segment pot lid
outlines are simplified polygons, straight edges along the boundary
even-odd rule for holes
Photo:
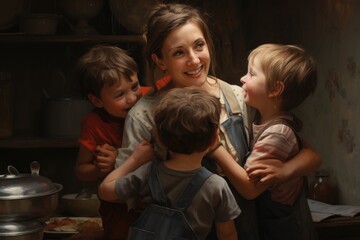
[[[39,169],[39,164],[36,162],[31,162],[31,168],[32,174],[20,174],[13,165],[8,166],[8,170],[9,174],[5,175],[0,175],[0,200],[8,200],[23,199],[32,197],[36,197],[54,194],[62,189],[62,185],[54,183],[47,178],[42,176],[38,175]]]
[[[18,222],[0,221],[0,237],[5,236],[11,237],[12,236],[17,236],[34,233],[37,232],[42,231],[44,227],[39,221],[24,221]]]

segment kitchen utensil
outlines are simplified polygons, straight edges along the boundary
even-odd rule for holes
[[[8,174],[4,175],[0,175],[0,221],[21,221],[43,217],[54,211],[57,207],[58,203],[58,192],[62,190],[62,185],[54,183],[47,178],[36,174],[19,174],[16,168],[10,165],[8,168]],[[33,163],[32,167],[36,166],[39,163]],[[35,167],[34,172],[38,172]]]
[[[55,34],[57,30],[58,20],[58,16],[54,14],[31,14],[27,16],[26,16],[21,20],[20,25],[20,31],[24,32],[25,34],[34,35],[53,35]]]
[[[77,194],[76,193],[74,194],[69,194],[62,196],[61,201],[62,204],[65,210],[72,214],[73,216],[80,217],[98,217],[99,215],[98,208],[99,210],[100,202],[96,194],[92,194],[89,198],[76,198]]]
[[[152,6],[156,4],[157,0],[109,0],[109,4],[112,14],[118,22],[119,24],[123,26],[130,31],[135,33],[142,34],[144,30],[143,27],[147,18],[146,17],[148,13]]]
[[[12,222],[8,221],[3,221],[5,222],[0,221],[0,239],[3,240],[39,240],[43,239],[43,231],[44,225],[40,222],[36,220],[31,220],[33,221]]]
[[[74,33],[79,34],[92,34],[97,33],[95,28],[89,24],[89,21],[95,17],[99,14],[103,7],[103,0],[75,0],[77,1],[71,0],[58,0],[59,8],[63,13],[63,14],[71,19],[77,21],[73,29]]]

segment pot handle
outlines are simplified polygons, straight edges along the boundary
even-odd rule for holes
[[[39,175],[40,165],[37,161],[33,161],[33,163],[32,161],[30,165],[31,173],[31,174],[37,176]]]
[[[15,176],[19,175],[19,172],[18,171],[14,166],[10,165],[7,167],[7,169],[9,174],[12,175],[17,175]]]

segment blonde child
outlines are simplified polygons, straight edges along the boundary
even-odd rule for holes
[[[264,44],[252,51],[248,58],[248,72],[241,80],[245,95],[244,100],[247,105],[254,107],[257,111],[257,117],[253,123],[252,151],[246,161],[245,168],[276,158],[280,163],[285,163],[295,156],[300,151],[302,143],[296,134],[301,128],[301,122],[290,111],[300,105],[306,97],[315,91],[317,80],[317,69],[313,58],[301,48],[294,45]],[[223,147],[219,147],[213,154],[219,156],[217,162],[238,192],[247,199],[255,199],[258,216],[260,239],[296,239],[307,240],[316,239],[311,217],[305,194],[306,182],[304,177],[298,177],[276,184],[266,184],[258,183],[256,179],[249,180],[246,173],[231,157]]]

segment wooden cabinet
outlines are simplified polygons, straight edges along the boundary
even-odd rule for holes
[[[45,36],[9,35],[0,35],[0,73],[8,78],[12,81],[12,100],[7,104],[11,104],[13,121],[12,128],[13,135],[10,138],[0,139],[0,148],[37,148],[60,147],[75,147],[77,142],[73,139],[50,139],[43,135],[41,127],[43,124],[41,115],[42,107],[42,100],[45,94],[55,98],[64,97],[79,97],[79,91],[76,78],[74,79],[73,72],[78,58],[83,54],[92,46],[96,44],[105,44],[116,45],[128,50],[137,61],[141,69],[139,76],[140,80],[145,79],[146,71],[144,60],[141,55],[143,44],[143,39],[141,35],[67,35]],[[143,80],[142,85],[148,85]]]

